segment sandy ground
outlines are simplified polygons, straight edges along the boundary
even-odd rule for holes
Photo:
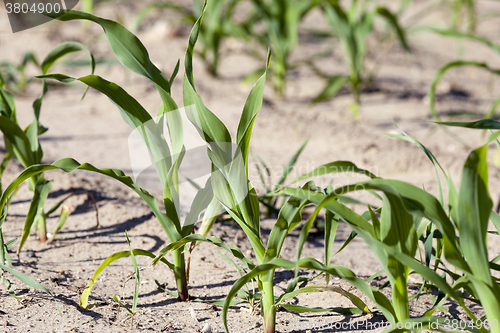
[[[375,80],[362,96],[361,120],[354,120],[347,109],[353,98],[345,91],[332,100],[312,106],[308,103],[325,85],[309,68],[300,67],[289,72],[285,98],[276,97],[270,84],[266,88],[263,107],[255,123],[251,149],[270,165],[274,183],[278,179],[280,169],[307,138],[311,138],[291,175],[291,179],[324,163],[339,160],[348,160],[382,177],[404,180],[437,194],[438,187],[433,167],[423,152],[410,143],[389,137],[383,133],[398,133],[393,122],[427,146],[458,183],[462,166],[470,150],[481,145],[484,139],[477,130],[449,129],[458,139],[432,124],[426,95],[436,69],[461,54],[462,58],[488,62],[493,67],[500,67],[500,56],[487,48],[475,42],[459,42],[420,31],[408,36],[414,52],[411,57],[394,42],[377,45],[375,40],[369,40],[374,51],[367,61],[367,68],[375,72]],[[0,289],[0,320],[9,323],[0,332],[120,332],[126,331],[197,332],[208,322],[214,332],[222,332],[221,308],[200,302],[181,303],[157,289],[153,276],[170,289],[175,288],[172,272],[160,266],[142,271],[141,295],[132,330],[123,310],[119,312],[111,297],[117,294],[130,304],[134,281],[123,284],[133,271],[130,259],[122,259],[109,266],[99,278],[91,294],[92,310],[78,308],[80,293],[99,264],[110,254],[129,249],[123,232],[128,231],[133,246],[156,252],[168,241],[161,227],[145,204],[127,188],[111,180],[82,171],[70,174],[54,171],[45,177],[55,180],[47,207],[69,193],[80,190],[90,191],[98,202],[101,225],[94,231],[95,215],[90,199],[84,193],[68,200],[72,213],[53,245],[40,244],[33,236],[28,240],[19,258],[13,254],[15,268],[37,279],[54,294],[63,314],[59,317],[55,302],[42,293],[34,291],[13,280],[16,291],[24,297],[21,301],[8,296],[5,288]],[[51,129],[43,135],[44,163],[50,163],[67,156],[102,167],[118,168],[132,174],[127,140],[132,131],[121,119],[117,109],[101,94],[93,90],[80,102],[83,87],[75,84],[61,89],[52,87],[43,104],[41,122]],[[244,54],[245,44],[229,39],[224,45],[220,76],[216,79],[207,74],[198,58],[195,62],[195,75],[198,91],[208,107],[222,119],[234,138],[242,108],[250,87],[241,85],[242,77],[264,64]],[[466,111],[478,113],[473,118],[478,120],[500,92],[500,79],[476,69],[467,68],[449,72],[439,86],[437,109],[445,119],[472,119],[449,116]],[[17,62],[24,52],[32,50],[42,59],[59,42],[73,40],[86,42],[101,34],[100,28],[91,25],[84,27],[78,22],[54,22],[14,35],[10,32],[4,12],[0,11],[0,58]],[[219,249],[203,244],[193,252],[190,289],[193,296],[210,299],[222,298],[239,275],[218,253]],[[169,14],[145,24],[138,34],[156,65],[169,74],[178,59],[183,59],[189,29],[172,32],[175,15]],[[347,316],[335,314],[294,314],[280,310],[277,315],[278,332],[330,332],[332,322],[363,323],[341,331],[367,331],[366,318],[372,323],[381,322],[383,318],[376,316]],[[119,84],[140,101],[154,115],[160,101],[152,85],[144,79],[126,71],[120,64],[98,65],[96,73]],[[344,251],[334,257],[332,263],[346,266],[362,277],[367,277],[382,268],[361,239],[355,239]],[[16,197],[4,227],[7,239],[20,236],[31,193],[24,186]],[[230,329],[235,332],[262,332],[262,319],[243,306],[229,310]],[[331,48],[339,58],[338,43],[331,39],[326,44],[304,34],[292,59],[300,61]],[[302,295],[292,301],[304,306],[325,307],[352,306],[348,300],[335,293],[325,292],[320,294]],[[244,253],[251,248],[235,223],[219,222],[210,233],[233,245],[237,245]],[[130,22],[138,6],[123,2],[103,4],[97,8],[97,15]],[[32,121],[31,103],[39,94],[40,84],[36,82],[16,98],[18,116],[23,126]],[[318,231],[309,237],[303,255],[323,260],[323,238]],[[478,25],[477,32],[497,42],[500,30],[499,19],[492,19]],[[114,59],[106,40],[98,38],[89,46],[98,59]],[[329,74],[346,73],[342,63],[329,57],[316,62]],[[299,231],[293,231],[282,250],[283,258],[294,259]],[[318,183],[339,185],[362,179],[347,173],[331,178],[317,179]],[[326,22],[314,11],[305,20],[303,28],[327,28]],[[279,270],[276,274],[276,293],[284,290],[294,273]],[[52,70],[77,76],[88,74],[88,68],[60,66]],[[412,315],[420,315],[432,304],[428,298],[412,302]],[[500,195],[498,178],[491,167],[491,194],[496,205]],[[479,1],[479,14],[500,10],[500,5],[492,1]],[[182,106],[182,84],[178,77],[173,86],[173,98]],[[335,247],[340,247],[351,231],[341,224]],[[12,162],[4,176],[8,181],[21,171],[21,167]],[[438,12],[420,23],[439,23],[446,19],[446,14]],[[263,234],[268,236],[273,224],[272,218],[263,221]],[[263,190],[253,164],[250,175],[258,189]],[[424,5],[425,1],[416,1],[407,16]],[[57,217],[48,220],[49,231],[55,227]],[[139,257],[140,266],[148,266],[149,261]],[[347,290],[350,286],[340,281],[333,281]],[[451,313],[457,313],[454,305],[448,303]],[[6,154],[1,140],[0,157]],[[162,195],[153,187],[152,194]],[[493,164],[493,149],[489,157]],[[372,282],[380,286],[382,280]]]

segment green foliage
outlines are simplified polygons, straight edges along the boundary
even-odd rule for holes
[[[39,69],[40,65],[35,55],[31,52],[26,52],[23,57],[22,61],[18,66],[12,63],[7,61],[2,61],[0,64],[0,87],[4,89],[8,90],[16,94],[21,93],[32,80],[33,79],[26,76],[25,72],[27,67],[30,63]]]
[[[221,0],[219,1],[207,1],[205,18],[201,27],[201,33],[199,37],[200,47],[197,53],[202,59],[208,72],[213,76],[217,76],[219,67],[220,49],[222,42],[229,37],[234,37],[245,38],[245,32],[241,26],[233,21],[233,12],[241,0]],[[193,26],[202,14],[203,8],[203,1],[197,0],[192,0],[192,9],[187,9],[181,6],[167,2],[155,2],[146,6],[137,14],[132,27],[132,31],[136,31],[140,26],[147,14],[154,9],[170,9],[174,10],[182,15],[182,20],[191,26]]]
[[[4,88],[0,87],[0,131],[3,133],[5,145],[7,152],[1,163],[0,174],[0,191],[2,188],[1,177],[10,160],[15,157],[24,168],[41,163],[43,155],[43,151],[38,137],[48,130],[39,121],[42,103],[44,97],[47,92],[47,83],[43,80],[42,87],[42,94],[33,102],[33,110],[34,120],[28,127],[22,130],[18,122],[14,96]],[[33,196],[25,223],[22,237],[19,245],[18,252],[20,252],[22,247],[30,234],[33,224],[37,225],[41,241],[46,241],[47,237],[45,221],[49,214],[44,212],[43,207],[51,188],[52,181],[46,181],[42,173],[30,179],[30,190],[33,191]],[[95,62],[91,53],[82,45],[76,42],[67,42],[59,45],[50,52],[39,66],[43,74],[47,74],[51,67],[67,54],[73,53],[79,51],[83,51],[89,56],[92,74],[95,67]],[[34,59],[33,54],[30,58]]]
[[[62,82],[72,82],[77,80],[105,94],[118,108],[124,120],[143,140],[149,152],[162,185],[163,191],[163,202],[167,213],[162,212],[158,207],[156,200],[148,194],[140,196],[146,201],[161,224],[171,242],[177,241],[192,233],[194,224],[203,210],[210,203],[211,189],[209,181],[203,190],[199,191],[192,204],[191,211],[182,223],[180,219],[179,192],[179,168],[185,154],[184,139],[181,115],[175,102],[170,94],[171,86],[177,72],[177,67],[171,78],[167,79],[161,71],[150,61],[148,53],[144,46],[137,37],[121,25],[113,21],[103,19],[93,15],[76,11],[70,11],[57,18],[62,21],[79,20],[85,20],[95,22],[103,28],[109,43],[115,55],[122,64],[130,70],[149,79],[156,88],[162,100],[157,119],[153,119],[139,102],[118,85],[99,76],[91,75],[76,79],[62,74],[58,74],[41,77],[56,79]],[[174,252],[174,266],[168,266],[173,269],[177,285],[179,298],[184,301],[189,299],[188,290],[188,284],[183,249],[179,249]],[[168,137],[163,135],[163,124],[165,120],[169,131]],[[81,304],[85,304],[89,294],[83,294]],[[210,217],[208,223],[216,217]],[[142,188],[138,190],[147,194]]]
[[[436,120],[440,119],[435,107],[437,86],[444,75],[451,69],[471,66],[485,70],[490,73],[497,75],[500,75],[500,69],[496,69],[491,67],[486,63],[470,60],[456,60],[443,65],[438,71],[434,77],[428,93],[431,113],[432,117]],[[488,39],[478,35],[451,30],[446,30],[434,28],[425,28],[445,37],[458,38],[463,38],[478,42],[488,47],[494,51],[500,54],[500,45],[495,43]],[[500,103],[500,97],[499,95],[485,113],[485,118],[492,118],[495,116],[497,107]]]
[[[270,72],[275,90],[280,95],[284,94],[286,75],[289,69],[294,66],[290,61],[290,54],[298,44],[299,31],[298,29],[300,23],[307,13],[317,6],[320,1],[316,0],[252,0],[253,5],[248,15],[243,24],[248,35],[259,43],[264,50],[270,48],[273,55],[270,66]],[[251,74],[246,81],[253,80],[254,74]],[[265,29],[259,29],[259,23],[263,24]],[[256,73],[263,72],[260,68]]]
[[[331,0],[326,2],[321,6],[333,30],[334,36],[338,38],[342,49],[349,72],[349,75],[337,75],[330,77],[324,74],[320,69],[313,65],[314,70],[322,77],[327,78],[328,83],[324,89],[313,101],[313,104],[335,96],[342,87],[348,82],[355,100],[350,109],[355,117],[359,117],[360,93],[360,89],[362,85],[367,80],[364,76],[364,61],[367,51],[366,43],[368,38],[373,32],[373,22],[377,16],[384,18],[396,34],[402,46],[408,51],[411,51],[406,41],[405,32],[398,23],[397,16],[384,7],[378,6],[372,1],[352,1],[348,9],[343,8],[338,1]]]
[[[273,190],[271,189],[274,187],[271,183],[271,176],[269,167],[266,164],[256,153],[254,158],[260,163],[256,165],[258,174],[266,192],[262,195],[259,196],[259,200],[267,209],[266,215],[277,215],[281,207],[284,203],[284,201],[280,202],[278,197],[272,195]],[[293,169],[296,162],[309,140],[309,137],[294,154],[283,168],[283,170],[278,181],[276,185],[281,187],[285,182],[287,180],[288,176]]]
[[[313,219],[323,207],[349,225],[359,236],[363,238],[382,264],[392,286],[392,304],[379,304],[380,299],[374,301],[390,323],[415,321],[422,322],[424,328],[428,328],[431,321],[440,320],[431,316],[449,298],[454,299],[467,313],[472,321],[478,320],[464,303],[465,298],[483,307],[490,322],[498,318],[500,288],[495,274],[500,268],[496,263],[498,257],[490,261],[486,245],[486,237],[488,233],[499,235],[500,218],[492,209],[493,205],[488,192],[488,169],[486,161],[487,146],[481,147],[472,152],[464,165],[460,190],[456,190],[450,178],[441,167],[431,152],[417,141],[403,132],[403,136],[391,135],[414,143],[424,151],[436,168],[442,171],[448,185],[448,204],[444,204],[442,197],[438,200],[426,191],[401,181],[377,179],[345,186],[332,190],[326,197],[320,193],[302,189],[282,188],[278,194],[286,194],[309,200],[317,205],[316,210],[309,220]],[[444,294],[426,311],[423,317],[410,319],[407,281],[410,270],[424,278],[422,289],[437,289]],[[360,189],[382,192],[381,200],[380,217],[368,206],[368,214],[359,215],[338,201],[341,196]],[[447,125],[483,129],[500,129],[500,122],[488,119],[472,123],[441,123]],[[425,249],[425,259],[415,260],[417,239],[421,239]],[[487,231],[490,219],[496,227],[497,231]],[[495,133],[490,137],[489,142],[495,141],[500,133]],[[440,253],[443,253],[449,264],[442,262]],[[498,332],[498,327],[491,326],[491,332]],[[465,290],[469,296],[465,297],[459,290]],[[484,327],[476,327],[479,331],[486,332]],[[433,268],[430,258],[435,259]],[[453,282],[448,283],[444,276]]]
[[[275,332],[276,307],[281,305],[284,300],[304,292],[316,292],[330,289],[335,292],[339,292],[350,299],[360,311],[371,312],[360,299],[348,292],[333,288],[312,286],[296,289],[299,280],[295,280],[280,297],[275,297],[273,288],[274,272],[276,268],[295,269],[301,267],[318,270],[330,274],[343,277],[354,285],[372,294],[373,298],[384,298],[382,294],[367,285],[363,280],[356,278],[352,272],[342,267],[328,267],[311,258],[303,258],[294,263],[279,258],[284,241],[288,234],[301,223],[301,211],[311,201],[293,197],[288,198],[280,210],[275,224],[272,229],[266,246],[263,240],[260,227],[259,201],[254,188],[248,178],[248,153],[252,127],[261,105],[266,73],[257,81],[249,95],[241,116],[236,138],[237,148],[234,152],[230,147],[231,138],[225,125],[212,113],[204,105],[200,96],[196,93],[192,65],[192,56],[198,31],[194,26],[185,60],[184,103],[186,107],[194,103],[195,107],[188,112],[188,116],[207,143],[209,156],[212,162],[212,172],[211,181],[215,196],[220,204],[240,226],[247,236],[253,249],[257,263],[255,264],[243,256],[240,251],[231,251],[242,263],[238,270],[244,273],[233,286],[225,301],[223,309],[223,320],[227,330],[227,312],[232,300],[249,282],[256,280],[260,296],[261,313],[263,317],[265,332]],[[191,235],[162,249],[153,262],[154,265],[170,251],[174,251],[193,241],[204,241],[214,244],[219,240],[213,237],[207,239],[198,235]],[[319,189],[308,183],[303,186],[303,190],[319,191]],[[302,307],[287,307],[301,312],[313,310]],[[341,309],[354,314],[355,309]],[[362,173],[368,173],[367,171],[355,168]],[[336,311],[339,309],[328,309],[324,311]]]
[[[459,30],[460,27],[465,24],[465,29],[469,32],[475,31],[476,24],[477,18],[476,20],[475,0],[449,0],[448,4],[450,8],[450,22],[452,30]]]

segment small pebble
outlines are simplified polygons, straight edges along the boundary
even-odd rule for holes
[[[0,322],[0,326],[8,326],[9,325],[8,321],[4,320],[3,320],[1,321]]]
[[[206,323],[202,329],[201,332],[204,333],[212,333],[211,327],[209,323]]]

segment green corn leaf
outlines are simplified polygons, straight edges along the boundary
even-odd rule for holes
[[[290,197],[285,203],[279,213],[277,220],[272,229],[268,240],[266,254],[264,261],[265,262],[278,258],[283,244],[286,237],[302,220],[301,213],[302,208],[310,202],[307,200]],[[312,187],[312,182],[305,184],[303,188],[308,189]]]
[[[223,208],[215,196],[212,200],[207,207],[206,211],[203,215],[201,226],[197,232],[201,235],[206,238],[208,234],[218,217],[221,213]],[[196,244],[199,245],[199,242]]]
[[[12,240],[8,241],[4,244],[5,248],[7,248],[14,244],[17,240],[17,238],[13,238],[15,239],[10,239]]]
[[[10,152],[25,168],[29,166],[34,164],[35,156],[34,158],[29,139],[25,132],[19,127],[17,123],[10,119],[0,114],[0,130],[10,143],[6,148],[10,148]]]
[[[371,178],[378,178],[373,174],[366,170],[358,168],[354,163],[346,161],[337,161],[326,164],[320,166],[308,173],[300,176],[290,184],[293,184],[302,180],[305,179],[317,176],[321,176],[327,174],[337,173],[342,172],[352,172],[362,174],[367,176]]]
[[[193,201],[189,212],[185,219],[184,226],[191,226],[195,224],[198,220],[203,210],[209,206],[214,199],[213,194],[211,183],[211,179],[209,178],[206,183],[204,188],[198,190]],[[206,237],[210,228],[208,228],[203,236]],[[207,217],[212,219],[212,215],[208,215]],[[210,214],[213,212],[208,212]],[[215,219],[218,215],[217,213]],[[204,214],[207,215],[207,212]],[[207,228],[207,226],[204,227]]]
[[[486,240],[487,228],[493,204],[488,193],[488,169],[486,161],[487,145],[477,149],[470,154],[463,169],[461,186],[458,197],[457,216],[457,225],[460,236],[460,241],[464,256],[471,259],[469,263],[473,274],[483,279],[486,284],[492,283],[488,265],[488,258],[486,244]]]
[[[70,210],[68,206],[64,205],[63,205],[59,219],[55,229],[54,230],[52,234],[52,235],[48,241],[49,244],[53,242],[57,233],[62,229],[70,213]]]
[[[95,68],[95,60],[92,54],[86,47],[81,44],[77,42],[65,42],[60,44],[49,53],[43,61],[40,67],[43,74],[47,74],[49,70],[59,59],[68,54],[79,51],[84,51],[88,56],[90,61],[91,71],[93,75]]]
[[[117,302],[120,307],[122,307],[128,311],[126,312],[128,312],[132,315],[136,314],[135,313],[135,311],[131,309],[121,302],[121,301],[117,295],[114,295],[113,298],[115,302]]]
[[[405,31],[402,29],[398,22],[398,18],[385,7],[379,6],[376,8],[376,12],[380,15],[383,16],[394,29],[396,32],[399,40],[401,44],[405,49],[406,51],[411,52],[411,50],[407,43]]]
[[[100,18],[90,14],[71,10],[56,18],[61,21],[80,20],[85,20],[92,21],[100,25],[103,29],[110,45],[116,57],[125,67],[134,72],[149,79],[155,86],[161,97],[163,106],[168,111],[178,110],[178,108],[175,102],[170,95],[171,88],[170,83],[163,74],[151,61],[148,53],[145,47],[135,35],[118,23],[113,21]]]
[[[363,313],[371,313],[371,312],[367,305],[358,297],[353,294],[346,291],[339,287],[333,286],[319,286],[316,285],[312,286],[307,286],[296,290],[292,292],[286,293],[279,297],[276,304],[282,305],[281,302],[287,299],[293,298],[302,293],[316,292],[331,291],[338,293],[347,298],[350,299],[353,304]]]
[[[249,94],[242,112],[237,132],[237,144],[241,152],[243,160],[245,163],[246,176],[248,177],[248,159],[250,140],[252,132],[252,128],[257,115],[262,105],[264,88],[267,75],[267,70],[269,67],[271,56],[270,49],[268,52],[266,70],[256,83]]]
[[[379,240],[381,240],[380,229],[381,223],[379,219],[373,210],[368,205],[368,208],[374,231],[376,239]]]
[[[144,200],[158,219],[170,239],[175,240],[182,238],[177,228],[171,227],[174,225],[168,216],[160,211],[157,200],[145,190],[139,187],[132,178],[126,176],[121,170],[115,169],[99,169],[88,163],[80,164],[76,160],[69,158],[56,161],[51,165],[33,165],[25,170],[8,185],[0,197],[0,211],[2,211],[7,201],[18,185],[30,178],[43,172],[56,169],[60,169],[66,172],[71,172],[77,169],[90,171],[108,176],[119,181],[133,190]]]
[[[358,234],[354,231],[351,231],[350,235],[348,237],[344,243],[342,245],[335,253],[335,255],[339,253],[350,244],[350,243],[357,235]]]
[[[66,55],[74,52],[81,51],[85,52],[89,58],[91,70],[91,74],[94,74],[95,68],[95,60],[92,54],[86,47],[81,44],[77,42],[64,42],[55,47],[45,58],[40,66],[43,75],[47,74],[49,70],[58,60]],[[34,104],[35,110],[35,114],[39,113],[40,105],[37,111],[35,105],[41,104],[41,101],[46,92],[46,87],[44,82],[43,94]],[[83,98],[88,90],[88,86],[82,97]]]
[[[417,245],[417,238],[412,216],[407,212],[402,200],[396,195],[387,193],[383,195],[383,207],[380,222],[380,239],[385,243],[412,257],[415,256]],[[394,307],[399,321],[410,317],[407,288],[407,282],[409,271],[403,264],[388,255],[387,260],[381,261],[384,267],[390,280],[393,289],[392,294]]]
[[[124,27],[118,23],[110,20],[100,18],[91,14],[70,10],[64,14],[55,18],[61,21],[82,20],[86,20],[94,22],[100,25],[103,29],[110,45],[117,58],[124,66],[130,70],[151,80],[159,88],[170,94],[170,86],[168,81],[155,65],[150,61],[148,52],[144,46],[137,37]]]
[[[38,136],[39,134],[39,127],[40,129],[39,123],[37,119],[36,119],[26,128],[25,133],[29,141],[32,154],[34,160],[34,164],[40,164],[43,156],[43,151],[39,142]]]
[[[465,38],[477,41],[489,47],[496,52],[500,54],[500,45],[495,43],[492,41],[484,37],[471,33],[467,32],[463,32],[456,30],[450,30],[442,29],[431,27],[420,27],[419,30],[422,29],[428,30],[446,37],[459,38]]]
[[[131,246],[130,240],[128,236],[128,235],[127,231],[125,234],[127,242],[129,246],[130,250],[130,254],[135,274],[134,291],[133,296],[133,300],[132,313],[136,312],[137,303],[139,294],[140,282],[140,276],[138,267],[137,262],[134,255],[134,252]]]
[[[23,283],[31,287],[42,291],[46,293],[52,297],[56,303],[57,308],[60,314],[62,315],[59,305],[57,301],[50,291],[34,279],[24,274],[4,265],[0,262],[0,269],[8,272],[15,276],[18,279]]]
[[[196,22],[193,27],[189,38],[189,42],[185,57],[185,73],[183,87],[183,94],[184,104],[188,118],[198,131],[201,137],[207,142],[218,158],[220,158],[224,165],[228,164],[230,160],[231,154],[230,144],[223,144],[231,142],[231,137],[227,129],[224,125],[203,103],[202,99],[197,93],[195,88],[194,81],[192,62],[194,50],[199,33],[201,23],[206,3],[200,17]]]
[[[460,239],[460,243],[464,256],[470,265],[471,273],[467,275],[472,281],[484,308],[487,316],[490,320],[500,316],[499,304],[500,294],[500,288],[491,275],[490,266],[488,259],[488,251],[486,245],[487,230],[493,204],[489,195],[488,186],[488,167],[486,159],[487,151],[487,146],[482,146],[469,154],[469,156],[463,168],[461,185],[458,197],[457,216],[457,223]],[[500,327],[496,329],[500,331]]]
[[[328,79],[328,81],[325,87],[320,93],[320,94],[313,99],[312,104],[315,104],[320,102],[331,98],[335,96],[340,90],[349,80],[348,76],[342,75],[337,75]]]
[[[346,221],[364,238],[376,238],[372,225],[356,214],[352,215],[351,210],[335,201],[338,196],[353,191],[362,189],[367,190],[378,190],[386,193],[397,194],[403,201],[406,208],[410,213],[425,217],[432,221],[442,233],[446,258],[462,271],[466,272],[470,271],[469,267],[461,255],[458,249],[455,237],[455,229],[452,223],[448,218],[438,200],[425,191],[405,182],[395,180],[379,179],[374,179],[367,181],[345,186],[334,190],[331,195],[325,196],[310,191],[288,188],[282,188],[280,193],[306,198],[318,205],[311,219],[318,214],[322,207],[326,207]],[[378,248],[371,248],[379,258],[386,256],[383,254],[377,254]]]
[[[249,269],[253,269],[255,266],[252,261],[245,257],[241,251],[237,248],[233,246],[229,246],[223,243],[220,239],[216,237],[212,237],[206,238],[198,234],[191,234],[176,242],[173,242],[167,246],[161,249],[157,256],[154,259],[151,264],[153,266],[157,264],[165,255],[171,251],[178,249],[188,243],[195,242],[207,242],[219,247],[229,252],[234,256],[239,259],[244,266]]]
[[[325,213],[325,234],[324,238],[325,258],[325,265],[328,266],[330,265],[335,237],[338,225],[338,221],[335,216],[332,212],[327,210]],[[329,274],[326,277],[327,285],[329,282]]]
[[[172,191],[172,185],[167,174],[167,170],[172,170],[171,152],[162,134],[162,124],[157,124],[139,102],[119,86],[96,75],[90,75],[73,80],[80,81],[106,95],[118,108],[124,121],[141,136],[152,156],[153,161],[163,186],[168,194],[167,186]],[[45,75],[37,77],[55,79],[64,82],[69,81],[69,77],[61,78],[61,75]],[[182,150],[182,147],[175,146],[175,150]],[[176,162],[179,164],[182,157],[179,157]],[[170,116],[173,117],[175,112],[169,112]],[[176,123],[177,127],[183,127]],[[179,131],[175,132],[180,136]]]
[[[482,130],[491,129],[500,129],[500,122],[492,119],[482,119],[477,121],[471,122],[435,122],[442,125],[460,127],[476,129],[484,129]]]
[[[327,308],[313,308],[301,306],[293,304],[280,304],[280,306],[289,311],[299,313],[315,313],[332,312],[344,314],[362,314],[365,313],[361,310],[357,308],[331,308],[333,309]]]
[[[15,121],[16,119],[16,114],[15,99],[13,95],[7,91],[5,90],[0,86],[0,115],[2,115]]]
[[[27,215],[23,231],[22,238],[21,238],[17,253],[19,254],[23,246],[30,234],[32,227],[33,223],[39,217],[43,215],[43,207],[52,185],[52,181],[48,181],[41,177],[40,177],[35,185],[34,192]]]
[[[140,249],[130,249],[132,250],[118,252],[111,255],[106,260],[101,263],[94,273],[94,274],[82,293],[79,305],[83,308],[88,308],[88,300],[91,291],[95,282],[102,271],[109,265],[118,259],[123,258],[129,256],[133,253],[133,255],[137,255],[146,256],[151,258],[155,258],[154,254],[148,251]],[[173,271],[174,268],[173,264],[169,263],[166,259],[162,258],[161,261],[165,264]]]
[[[497,213],[493,211],[492,211],[490,215],[490,219],[495,227],[497,231],[497,232],[500,236],[500,215]]]
[[[375,179],[364,183],[366,188],[372,188],[377,187],[385,192],[394,193],[394,191],[400,195],[409,211],[419,215],[425,216],[434,222],[443,234],[443,238],[445,250],[445,255],[450,262],[454,263],[456,267],[464,272],[473,282],[475,287],[480,289],[483,293],[482,298],[489,294],[491,300],[499,299],[496,297],[491,298],[492,289],[472,273],[453,240],[455,239],[454,229],[450,221],[445,218],[444,212],[440,212],[440,205],[437,200],[425,192],[419,193],[421,190],[408,184],[396,181]],[[404,265],[416,271],[428,281],[432,281],[435,285],[457,301],[463,308],[465,306],[462,301],[445,281],[433,271],[414,260],[414,258],[403,253],[396,247],[388,245],[378,241],[371,233],[369,229],[357,220],[357,215],[346,207],[339,206],[332,198],[328,198],[322,199],[313,193],[303,193],[296,189],[292,190],[287,188],[284,192],[290,195],[307,198],[318,205],[318,209],[324,206],[328,209],[330,209],[351,225],[365,240],[380,259],[382,257],[381,250],[396,259]],[[384,188],[384,184],[391,184],[392,189]],[[475,318],[471,312],[466,308],[464,308],[472,318]],[[350,185],[343,190],[353,189]],[[494,311],[495,307],[491,305],[490,310]],[[343,193],[338,190],[334,193]]]
[[[284,168],[284,170],[280,178],[277,183],[277,185],[282,185],[285,181],[292,169],[303,150],[309,141],[310,137],[308,137],[305,141],[292,157]]]
[[[474,61],[454,61],[448,63],[441,67],[435,75],[433,80],[429,89],[429,94],[428,92],[430,106],[431,114],[434,119],[439,120],[439,116],[435,108],[436,92],[436,88],[442,77],[447,71],[453,68],[458,67],[471,66],[480,68],[484,69],[489,72],[500,76],[500,70],[491,68],[490,66],[485,63]]]

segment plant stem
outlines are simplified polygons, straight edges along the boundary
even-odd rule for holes
[[[0,264],[4,265],[5,263],[5,252],[4,254],[5,248],[4,243],[2,230],[0,226]]]
[[[39,215],[37,223],[39,232],[39,236],[40,242],[45,242],[47,241],[46,222],[45,215],[43,212]]]
[[[264,324],[264,333],[275,333],[276,307],[274,303],[273,282],[274,270],[266,274],[265,279],[267,280],[262,280],[262,286],[263,288],[261,308]]]
[[[181,248],[173,251],[174,267],[174,276],[175,276],[178,293],[178,297],[180,301],[187,301],[189,298],[188,288],[187,283],[186,274],[185,261],[184,257],[183,248]]]
[[[407,274],[396,277],[396,279],[393,287],[392,296],[394,307],[398,321],[401,321],[410,318],[409,308],[408,303],[409,303],[407,285]]]

